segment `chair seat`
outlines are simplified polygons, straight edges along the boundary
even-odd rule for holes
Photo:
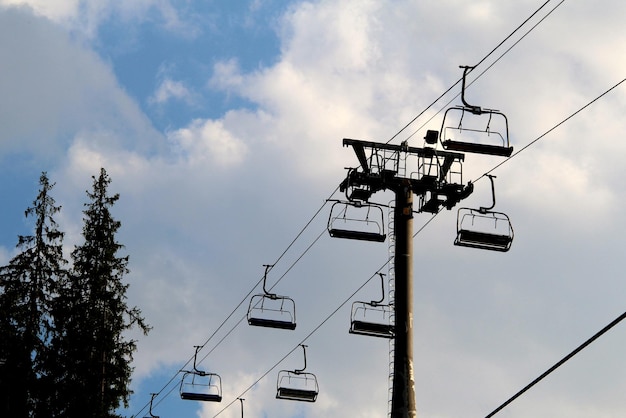
[[[394,326],[389,324],[376,323],[354,320],[356,321],[352,321],[352,325],[349,333],[371,336],[387,338],[393,338]]]
[[[222,398],[220,395],[189,392],[181,392],[181,399],[185,400],[204,401],[217,402],[221,402]]]
[[[494,234],[465,230],[460,230],[454,243],[456,246],[464,246],[476,248],[496,250],[497,251],[508,251],[512,241],[512,237],[508,235]]]
[[[295,400],[309,402],[313,402],[317,399],[318,392],[313,390],[307,390],[299,389],[284,387],[279,387],[276,398],[280,399]]]
[[[443,141],[444,149],[465,152],[469,152],[489,155],[510,157],[513,151],[513,147],[508,147],[496,145],[483,144],[450,140]]]
[[[362,231],[357,231],[341,229],[330,229],[329,232],[332,237],[341,238],[360,240],[378,242],[384,242],[387,236],[384,234]]]
[[[269,319],[250,317],[248,320],[249,325],[266,327],[273,328],[293,330],[296,328],[296,323],[289,320],[281,320]]]

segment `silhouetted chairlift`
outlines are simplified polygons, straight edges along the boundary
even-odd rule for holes
[[[315,402],[319,392],[319,388],[316,376],[312,373],[304,372],[306,368],[306,345],[302,345],[304,356],[304,368],[291,371],[282,370],[278,373],[277,382],[277,391],[276,398],[279,399],[300,401],[309,402]]]
[[[336,201],[331,208],[328,223],[328,230],[331,237],[378,242],[384,242],[386,238],[384,227],[384,214],[380,207],[358,201]]]
[[[151,396],[149,411],[149,415],[144,418],[161,418],[158,416],[153,414],[152,410],[154,397],[158,395],[156,393],[152,393]]]
[[[238,398],[239,401],[240,399],[241,411],[241,418],[244,418],[244,412],[243,401],[246,399],[242,398]]]
[[[492,205],[489,207],[480,207],[479,209],[465,208],[460,208],[457,214],[457,236],[453,245],[505,252],[509,250],[514,237],[513,227],[508,216],[504,213],[492,211],[495,204],[495,190],[493,176],[489,175],[491,183],[492,195]]]
[[[180,397],[184,400],[202,401],[217,402],[221,402],[222,398],[222,394],[221,377],[214,373],[209,373],[197,369],[196,365],[197,353],[201,347],[196,345],[195,349],[193,370],[189,371],[184,371],[180,386]]]
[[[381,280],[381,288],[382,294],[380,300],[368,302],[357,301],[352,304],[351,317],[351,326],[349,332],[353,334],[386,338],[394,338],[394,326],[390,322],[390,318],[393,312],[393,305],[382,304],[385,295],[384,288],[384,274],[379,273]]]
[[[253,295],[250,301],[247,317],[249,325],[292,330],[296,329],[296,323],[295,302],[291,298],[271,293],[266,290],[266,285],[267,273],[273,266],[264,264],[265,270],[263,281],[263,294]]]
[[[509,143],[508,126],[508,121],[505,115],[497,110],[489,109],[482,109],[481,107],[468,104],[465,99],[466,74],[475,67],[461,66],[464,70],[463,74],[461,98],[464,106],[455,106],[447,109],[444,116],[440,133],[440,137],[443,148],[447,150],[476,153],[508,157],[512,154],[513,150]],[[467,113],[470,120],[466,120],[463,126],[464,118]]]

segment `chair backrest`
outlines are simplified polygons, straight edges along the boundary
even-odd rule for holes
[[[310,402],[315,402],[319,393],[319,388],[316,376],[311,373],[295,371],[281,370],[278,375],[277,384],[277,393],[276,398],[280,399]]]
[[[384,227],[384,217],[382,209],[378,206],[367,204],[357,204],[350,202],[345,202],[337,201],[332,205],[328,222],[328,228],[329,234],[333,237],[368,241],[379,242],[384,242],[386,238]]]
[[[454,151],[466,152],[509,157],[513,151],[513,147],[510,146],[508,130],[508,120],[503,113],[493,110],[485,110],[475,113],[464,107],[455,106],[447,109],[442,123],[440,137],[441,143],[444,149]]]
[[[254,326],[259,326],[273,328],[294,330],[296,327],[295,302],[291,298],[284,296],[280,296],[268,294],[257,294],[251,298],[247,315],[248,323]]]
[[[506,252],[510,249],[514,236],[514,232],[509,218],[506,214],[499,212],[466,208],[462,208],[458,210],[457,221],[457,236],[454,243],[455,245],[481,249]]]
[[[181,399],[185,400],[221,402],[222,398],[221,377],[214,373],[209,373],[192,371],[185,372],[181,381],[180,390],[180,395]]]
[[[351,317],[351,324],[349,332],[353,334],[385,338],[394,338],[394,325],[390,323],[393,307],[389,305],[375,303],[359,302],[354,302],[352,306]]]

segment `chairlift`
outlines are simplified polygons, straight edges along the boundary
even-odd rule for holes
[[[155,393],[151,393],[151,397],[149,409],[149,415],[143,418],[161,418],[158,416],[153,414],[152,410],[154,397],[158,395]]]
[[[241,409],[241,418],[244,418],[244,412],[243,401],[246,399],[242,398],[238,398],[239,401],[240,399]]]
[[[380,300],[368,302],[357,301],[352,304],[351,317],[351,326],[349,332],[352,334],[386,338],[393,338],[395,334],[394,331],[394,325],[390,323],[391,316],[393,312],[393,306],[382,303],[384,299],[384,273],[379,273],[381,280],[381,285],[382,295]]]
[[[221,377],[217,374],[198,370],[196,364],[197,354],[201,346],[195,346],[193,370],[189,371],[184,371],[180,386],[180,397],[184,400],[202,401],[217,402],[221,402],[222,398],[222,394]]]
[[[316,376],[312,373],[304,372],[306,368],[306,345],[301,344],[304,355],[304,368],[291,371],[287,370],[282,370],[278,373],[277,384],[277,391],[276,398],[279,399],[299,401],[310,402],[315,402],[319,392],[319,388]]]
[[[296,328],[295,302],[292,298],[271,293],[266,290],[266,285],[267,273],[274,266],[270,265],[264,265],[265,271],[263,282],[263,289],[264,293],[255,295],[251,298],[247,315],[249,325],[292,330]]]
[[[465,208],[460,208],[457,215],[457,236],[453,245],[482,249],[505,252],[509,250],[513,241],[514,233],[509,217],[503,213],[490,210],[495,206],[495,189],[493,180],[494,176],[489,175],[492,191],[492,205],[489,207],[480,207],[479,209]]]
[[[447,109],[444,115],[440,135],[442,146],[447,150],[509,157],[513,151],[513,147],[509,145],[508,124],[507,117],[499,111],[491,109],[485,109],[478,106],[468,104],[465,98],[466,74],[475,67],[461,66],[464,70],[463,74],[461,98],[463,106],[455,106]]]
[[[331,237],[378,242],[384,242],[386,238],[384,227],[384,215],[382,209],[378,206],[357,201],[335,201],[331,208],[328,223],[328,230]]]

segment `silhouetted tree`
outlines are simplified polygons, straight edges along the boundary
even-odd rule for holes
[[[57,353],[56,385],[57,391],[52,409],[61,417],[116,417],[115,410],[122,404],[127,407],[131,392],[129,387],[132,369],[131,364],[133,354],[136,349],[136,342],[123,334],[135,325],[146,334],[149,330],[138,308],[128,306],[126,300],[128,285],[123,283],[123,278],[128,272],[128,256],[121,256],[117,253],[124,247],[116,241],[116,234],[122,224],[111,216],[110,209],[119,198],[118,194],[110,196],[107,189],[111,181],[105,170],[101,169],[99,177],[93,177],[93,190],[87,192],[89,202],[85,204],[83,232],[84,242],[75,248],[71,255],[73,266],[70,274],[61,282],[53,309],[56,327],[52,343],[53,352]]]
[[[50,354],[48,350],[54,322],[51,316],[52,301],[56,284],[65,277],[66,273],[62,249],[63,233],[59,231],[54,216],[60,209],[50,194],[53,187],[44,171],[40,177],[40,190],[32,205],[25,212],[26,218],[34,217],[34,235],[18,236],[17,248],[21,251],[6,265],[0,268],[0,416],[16,418],[32,416],[47,416],[47,399],[51,397],[50,373],[48,369]]]

